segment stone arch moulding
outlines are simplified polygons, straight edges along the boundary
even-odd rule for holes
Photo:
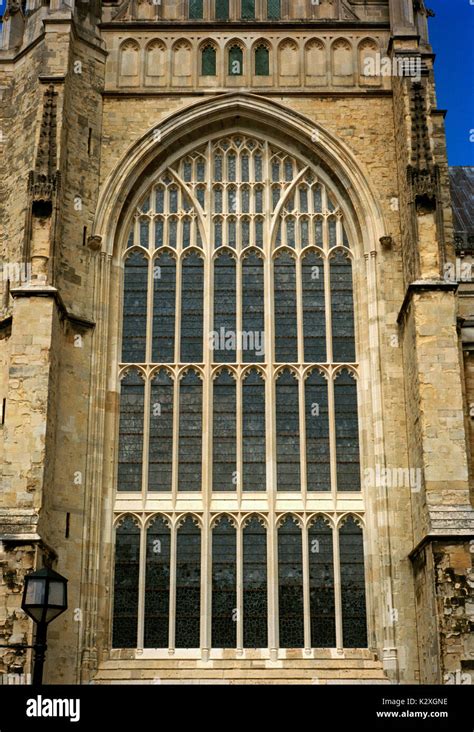
[[[116,239],[122,223],[121,217],[123,210],[129,206],[133,188],[156,158],[177,145],[180,139],[189,140],[202,137],[213,122],[224,123],[227,119],[233,127],[241,122],[253,124],[268,131],[276,142],[279,136],[290,136],[297,145],[306,149],[311,157],[317,156],[344,188],[352,206],[358,225],[359,256],[374,251],[381,237],[386,234],[381,206],[369,182],[370,176],[345,143],[318,124],[274,101],[261,98],[257,95],[239,92],[219,95],[216,99],[202,101],[173,113],[154,126],[130,146],[118,164],[105,181],[100,192],[92,235],[101,237],[103,252],[113,256],[117,246]]]

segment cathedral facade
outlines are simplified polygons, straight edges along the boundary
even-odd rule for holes
[[[443,111],[437,108],[427,10],[422,0],[38,0],[9,0],[3,22],[0,56],[1,236],[1,338],[0,643],[31,644],[33,628],[20,608],[24,576],[33,569],[52,567],[68,579],[69,608],[49,627],[46,683],[470,683],[474,675],[473,612],[474,515],[471,453],[474,392],[470,279],[460,275],[471,262],[472,237],[454,232]],[[30,651],[0,648],[0,674],[29,673]]]

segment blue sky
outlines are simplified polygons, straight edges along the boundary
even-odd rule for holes
[[[435,70],[438,108],[448,110],[446,125],[449,165],[474,165],[474,142],[470,142],[471,133],[474,141],[474,6],[469,0],[426,0],[426,4],[437,15],[429,20],[430,40],[436,55]]]
[[[437,85],[438,108],[447,109],[446,125],[449,165],[474,165],[474,0],[426,0],[426,5],[436,12],[436,16],[429,21],[431,43],[436,54],[435,72]],[[0,0],[0,15],[4,10],[6,0]],[[469,142],[472,135],[473,142]]]

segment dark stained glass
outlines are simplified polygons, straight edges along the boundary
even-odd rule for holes
[[[202,386],[201,379],[195,371],[188,371],[182,378],[179,385],[180,396],[179,401],[180,412],[179,417],[179,458],[178,491],[201,491],[202,437]]]
[[[182,263],[182,293],[181,316],[181,352],[180,357],[182,363],[202,362],[203,332],[203,259],[194,253],[185,258]]]
[[[229,18],[229,0],[215,0],[215,15],[216,19],[223,19],[225,20]]]
[[[175,639],[175,648],[200,648],[200,589],[201,567],[201,531],[189,515],[177,531],[176,590]]]
[[[305,382],[306,441],[307,483],[307,491],[330,491],[331,487],[330,474],[330,454],[327,381],[322,374],[315,370],[310,373]]]
[[[275,356],[277,363],[297,362],[297,325],[296,302],[296,280],[295,261],[288,252],[283,252],[274,260],[274,298]]]
[[[236,648],[237,609],[236,580],[236,530],[225,516],[219,522],[212,531],[212,648]]]
[[[306,363],[326,363],[326,335],[325,312],[324,277],[324,264],[322,258],[313,252],[309,252],[302,260],[303,319],[304,347],[304,359]]]
[[[173,415],[173,380],[165,370],[161,370],[154,376],[151,385],[149,456],[148,491],[170,491],[172,478]]]
[[[210,46],[206,46],[202,51],[202,60],[201,75],[208,76],[216,76],[216,51],[214,47]]]
[[[268,646],[267,637],[267,568],[266,529],[256,517],[252,518],[243,531],[243,644],[245,648],[264,648]]]
[[[269,51],[267,47],[263,46],[258,46],[255,50],[255,74],[258,76],[268,76],[270,72],[269,67]]]
[[[232,46],[229,50],[229,66],[228,71],[229,75],[243,75],[243,54],[242,49],[238,46]]]
[[[121,381],[120,396],[120,403],[118,476],[117,491],[140,491],[142,486],[143,437],[144,421],[144,381],[136,370],[130,370]]]
[[[176,273],[176,262],[169,253],[163,253],[153,261],[153,284],[154,288],[153,303],[152,361],[156,363],[163,362],[174,362],[175,299]]]
[[[145,248],[148,248],[149,244],[149,228],[150,220],[142,218],[139,223],[139,229],[140,245]]]
[[[223,371],[214,379],[213,386],[213,491],[235,491],[237,487],[236,474],[236,384],[235,380],[228,371]]]
[[[189,19],[203,19],[203,0],[189,0]]]
[[[242,267],[242,320],[244,333],[248,334],[246,341],[242,343],[242,361],[247,362],[261,362],[265,361],[264,324],[264,272],[263,259],[252,253],[243,260]]]
[[[304,644],[304,616],[303,593],[302,544],[301,530],[291,517],[287,517],[278,530],[278,579],[279,585],[278,589],[279,595],[279,647],[284,648],[302,648]]]
[[[330,261],[331,296],[332,310],[333,362],[355,362],[354,318],[352,284],[352,270],[351,261],[342,251],[338,251]]]
[[[157,517],[152,522],[147,531],[146,566],[145,597],[145,615],[144,648],[167,648],[169,643],[169,602],[170,580],[170,530],[162,517]]]
[[[311,627],[311,644],[312,648],[336,647],[335,626],[335,604],[332,529],[319,516],[309,529],[308,534],[309,560],[310,623]]]
[[[148,262],[143,253],[136,251],[126,258],[124,268],[124,294],[122,348],[122,363],[128,363],[145,362],[146,332],[147,305]]]
[[[138,610],[138,590],[140,547],[140,531],[131,517],[126,517],[122,524],[116,529],[114,587],[113,626],[113,637],[112,644],[114,648],[137,648]]]
[[[241,0],[241,15],[242,19],[255,19],[255,0]]]
[[[281,16],[280,5],[280,0],[267,0],[267,18],[272,19],[279,20]]]
[[[276,436],[277,458],[277,491],[300,491],[300,463],[298,382],[294,375],[288,370],[284,370],[279,376],[276,383]]]
[[[214,316],[213,331],[214,361],[218,363],[225,362],[235,362],[236,355],[236,262],[229,254],[223,254],[214,260]]]
[[[358,426],[358,411],[357,384],[355,380],[345,369],[342,373],[338,374],[334,382],[335,423],[336,437],[337,481],[337,487],[339,491],[360,491],[359,445]]]
[[[252,370],[243,381],[242,412],[242,431],[243,491],[266,491],[265,414],[265,383],[258,371]]]
[[[353,518],[349,517],[339,531],[342,612],[343,624],[343,646],[347,648],[367,648],[367,630],[365,584],[363,538],[362,530]]]

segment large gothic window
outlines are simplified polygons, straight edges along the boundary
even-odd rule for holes
[[[295,152],[245,132],[221,135],[174,154],[156,174],[129,213],[129,229],[124,232],[121,347],[116,485],[116,558],[113,644],[121,648],[285,648],[358,647],[367,645],[363,540],[363,505],[359,459],[359,367],[356,355],[353,284],[354,253],[340,195],[332,180]]]

